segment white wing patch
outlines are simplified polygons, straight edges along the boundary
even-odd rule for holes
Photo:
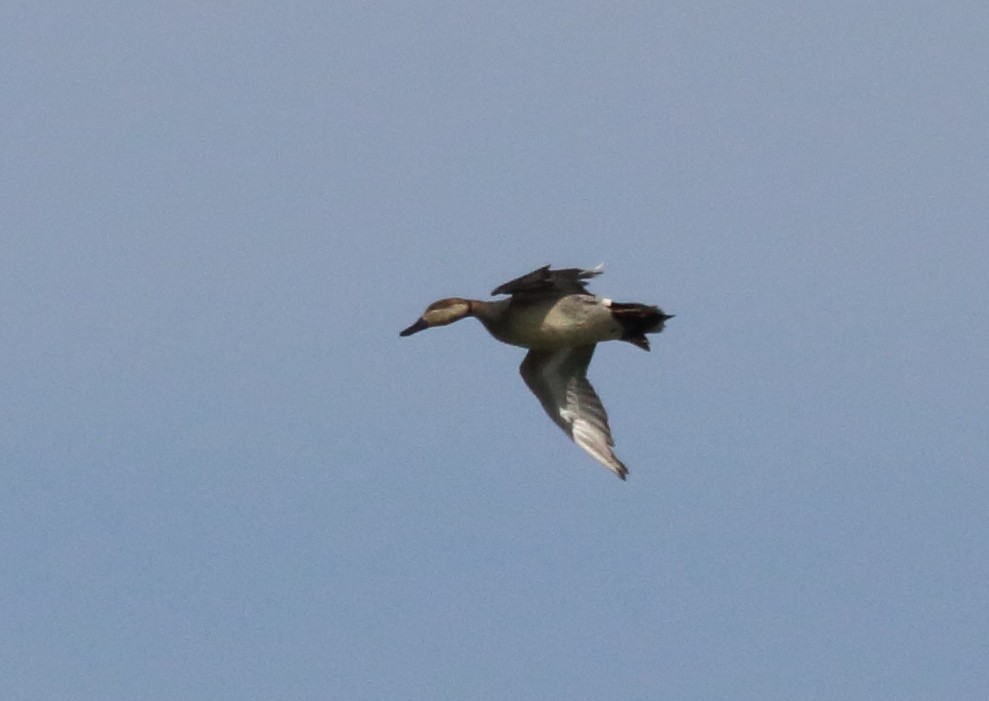
[[[536,396],[551,419],[583,449],[622,479],[626,478],[628,470],[611,449],[614,444],[606,412],[598,396],[586,376],[586,371],[596,346],[589,345],[552,352],[534,350],[529,352],[520,368],[523,379]]]

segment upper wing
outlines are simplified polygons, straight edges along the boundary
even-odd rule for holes
[[[546,265],[520,277],[503,284],[494,289],[491,294],[496,295],[501,294],[535,296],[547,294],[590,294],[586,288],[584,281],[603,273],[603,264],[593,269],[587,270],[575,268],[552,270]]]
[[[624,480],[628,473],[626,466],[617,458],[611,448],[614,444],[606,412],[598,396],[586,377],[586,371],[594,351],[594,344],[552,352],[532,350],[527,354],[520,367],[520,372],[525,383],[536,396],[551,419],[576,443],[598,461],[613,471],[620,478]]]

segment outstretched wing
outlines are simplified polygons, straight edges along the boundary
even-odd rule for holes
[[[532,350],[527,354],[520,367],[522,378],[538,399],[548,415],[573,441],[624,481],[629,471],[611,450],[614,445],[606,412],[599,398],[586,376],[586,371],[594,351],[595,345],[587,345],[553,352]]]
[[[520,277],[500,285],[492,291],[491,295],[507,294],[511,295],[532,296],[577,294],[590,294],[583,282],[603,273],[603,264],[589,270],[575,268],[552,270],[546,265]]]

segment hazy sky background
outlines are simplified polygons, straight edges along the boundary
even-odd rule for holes
[[[989,694],[989,323],[989,5],[983,2],[669,3],[239,3],[8,3],[0,15],[0,192],[0,407],[0,698],[58,700],[479,699],[980,699]],[[648,354],[624,343],[600,347],[589,375],[605,401],[630,480],[624,484],[566,440],[518,378],[523,351],[493,342],[474,320],[401,340],[398,335],[432,300],[449,295],[480,296],[538,265],[591,266],[604,261],[608,272],[592,288],[618,300],[657,303],[676,316]]]

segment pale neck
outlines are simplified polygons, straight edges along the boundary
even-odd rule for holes
[[[511,300],[508,299],[491,302],[480,300],[468,299],[470,314],[483,322],[491,322],[499,320],[508,307]]]

